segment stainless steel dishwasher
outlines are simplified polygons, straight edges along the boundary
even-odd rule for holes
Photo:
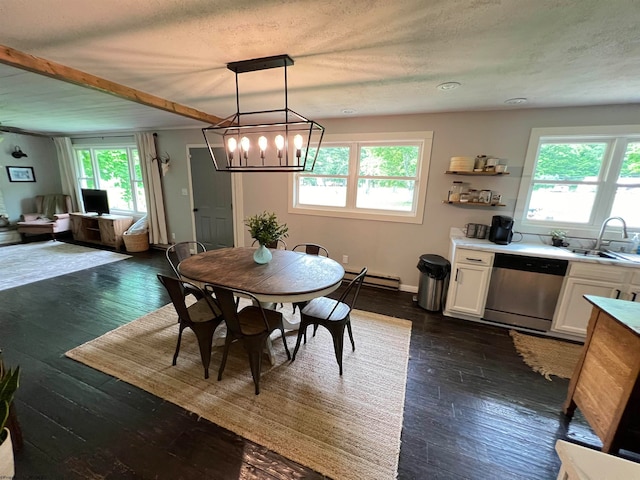
[[[550,329],[553,316],[568,264],[567,260],[552,259],[506,254],[496,253],[495,257],[483,319],[511,325],[524,327],[537,330],[546,331]]]

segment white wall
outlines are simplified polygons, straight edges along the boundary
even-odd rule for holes
[[[326,128],[327,133],[357,133],[431,130],[434,136],[423,224],[416,225],[289,214],[287,210],[287,192],[289,176],[283,173],[256,173],[243,175],[243,217],[265,210],[276,212],[280,220],[288,224],[290,233],[287,243],[292,246],[300,242],[311,241],[325,245],[334,259],[341,260],[343,255],[349,255],[349,267],[368,266],[371,272],[400,276],[403,286],[417,287],[419,276],[416,266],[421,253],[433,253],[448,257],[450,226],[460,227],[469,222],[489,224],[494,214],[513,215],[531,127],[640,124],[640,105],[514,110],[483,112],[425,114],[406,116],[316,120]],[[193,229],[188,197],[182,197],[180,189],[190,187],[187,176],[186,143],[203,144],[201,130],[158,131],[160,153],[168,152],[171,156],[171,171],[164,179],[169,231],[175,232],[177,241],[191,239]],[[444,174],[451,156],[473,156],[482,154],[507,159],[510,175],[505,177],[463,177],[478,188],[486,188],[502,192],[505,208],[456,207],[442,203],[450,184],[456,177]],[[245,244],[250,244],[250,239],[245,237]]]

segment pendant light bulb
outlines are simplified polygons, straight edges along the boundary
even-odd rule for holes
[[[242,137],[240,144],[242,151],[242,155],[246,161],[248,158],[248,153],[250,146],[250,140],[246,137]]]
[[[234,157],[234,153],[237,147],[237,142],[235,138],[233,137],[229,137],[227,141],[227,154],[230,162],[232,162]]]
[[[296,149],[296,157],[299,159],[301,155],[301,151],[303,140],[301,135],[297,134],[294,138],[294,145]]]
[[[263,161],[264,161],[265,156],[265,152],[267,145],[267,138],[264,136],[260,136],[258,140],[258,143],[260,151],[260,156]]]
[[[277,155],[279,159],[281,159],[284,146],[284,137],[281,135],[277,135],[275,138],[275,142],[277,150]]]

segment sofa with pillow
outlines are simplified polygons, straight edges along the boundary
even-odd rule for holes
[[[22,214],[20,220],[17,224],[19,234],[24,242],[27,235],[38,235],[49,234],[55,240],[57,234],[71,231],[70,214],[73,209],[70,195],[58,194],[35,196],[36,212]]]

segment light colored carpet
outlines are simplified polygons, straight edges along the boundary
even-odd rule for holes
[[[264,356],[259,396],[255,394],[247,356],[240,345],[233,344],[222,381],[217,382],[217,372],[222,354],[222,348],[214,348],[209,379],[205,380],[195,337],[190,330],[185,330],[177,366],[171,366],[178,331],[176,312],[170,304],[66,353],[68,357],[88,365],[161,397],[265,447],[334,479],[392,479],[396,477],[400,444],[411,325],[409,321],[356,310],[351,315],[357,351],[352,352],[347,336],[343,360],[344,374],[340,377],[330,334],[322,327],[313,339],[310,327],[306,346],[302,343],[295,362],[287,361],[281,338],[273,339],[276,361],[273,367]],[[295,344],[295,332],[290,332],[286,337],[291,353]],[[285,304],[280,311],[291,312],[291,305]]]
[[[523,334],[510,329],[510,336],[512,337],[515,348],[526,364],[549,380],[552,374],[561,378],[571,378],[573,372],[582,352],[582,345],[559,340],[552,339]]]
[[[130,256],[111,251],[89,248],[57,241],[49,240],[50,241],[5,246],[0,248],[0,270],[2,274],[2,280],[0,284],[0,290],[3,290],[66,274],[85,269],[129,258]]]

